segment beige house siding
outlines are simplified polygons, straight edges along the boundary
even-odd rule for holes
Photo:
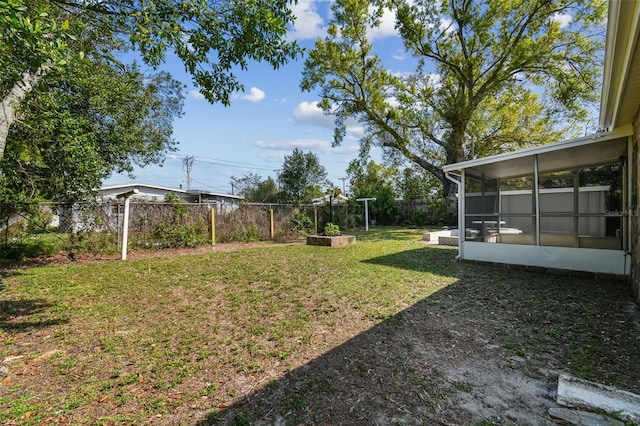
[[[633,176],[635,176],[632,183],[633,186],[632,191],[633,196],[629,207],[635,212],[632,216],[632,287],[637,302],[640,303],[640,218],[638,214],[640,207],[639,205],[640,197],[640,108],[637,109],[633,122],[633,155],[634,159],[633,166]]]

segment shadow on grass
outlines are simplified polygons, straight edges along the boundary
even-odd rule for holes
[[[55,319],[31,320],[30,319],[20,320],[24,317],[29,317],[46,312],[55,305],[45,300],[39,299],[33,300],[0,300],[0,330],[11,332],[23,332],[30,329],[37,328],[41,328],[68,323],[66,319]]]
[[[558,373],[566,371],[584,378],[620,387],[633,392],[640,392],[640,340],[639,313],[628,287],[618,282],[547,276],[461,264],[458,281],[287,373],[268,382],[269,374],[260,379],[256,377],[250,392],[236,396],[235,404],[222,405],[198,426],[223,424],[242,425],[339,424],[343,425],[430,424],[553,424],[546,411],[556,404],[549,395],[556,385]],[[369,262],[401,267],[413,267],[400,254],[374,259]],[[236,372],[234,380],[247,380],[244,372]]]
[[[451,263],[451,253],[452,249],[448,247],[438,247],[432,246],[416,249],[408,250],[400,252],[365,260],[364,263],[386,266],[423,272],[429,272],[440,275],[451,275],[450,261]]]

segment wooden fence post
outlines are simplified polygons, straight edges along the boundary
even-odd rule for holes
[[[215,245],[215,209],[213,206],[211,209],[211,244],[214,245]]]
[[[270,209],[270,235],[271,239],[274,239],[274,210],[272,209]]]

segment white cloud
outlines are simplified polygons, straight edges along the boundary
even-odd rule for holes
[[[381,18],[379,27],[374,28],[370,28],[367,32],[367,38],[371,41],[388,37],[398,36],[398,32],[395,28],[395,16],[394,12],[388,9],[385,9]],[[373,12],[373,6],[370,6],[368,11]]]
[[[433,87],[436,87],[440,86],[442,77],[441,74],[435,73],[429,73],[426,78],[427,82],[427,84]]]
[[[456,28],[451,19],[446,18],[442,18],[441,20],[440,29],[448,34],[452,33],[452,32],[456,31]]]
[[[414,75],[414,73],[410,71],[393,71],[391,74],[396,77],[399,78],[405,78]]]
[[[325,154],[330,154],[347,155],[352,156],[357,153],[359,149],[358,146],[345,146],[331,147],[331,141],[322,139],[294,139],[296,140],[284,141],[259,141],[255,142],[255,146],[266,150],[283,151],[291,152],[294,148],[298,148],[304,151],[310,151]]]
[[[317,7],[317,1],[313,0],[300,0],[295,4],[291,5],[291,9],[296,18],[293,27],[288,36],[291,39],[303,40],[304,39],[314,39],[322,36],[325,34],[326,30],[323,19],[318,12]]]
[[[188,94],[189,97],[195,99],[205,99],[204,95],[197,90],[191,90]]]
[[[290,6],[291,9],[296,18],[293,25],[293,29],[288,33],[288,38],[297,40],[312,39],[325,36],[327,27],[325,19],[322,15],[325,14],[327,19],[331,16],[331,12],[328,6],[331,2],[324,0],[299,0],[297,3]],[[395,23],[395,15],[393,11],[385,9],[378,28],[369,28],[367,35],[370,41],[387,37],[397,36],[398,34],[394,27]],[[320,4],[326,10],[319,11]],[[373,6],[370,6],[370,11],[374,11]]]
[[[392,107],[398,107],[400,106],[400,102],[398,100],[395,96],[392,96],[385,99],[385,103]]]
[[[327,128],[334,128],[334,117],[330,115],[325,115],[323,111],[318,106],[318,101],[309,102],[305,101],[297,105],[293,113],[293,117],[295,122],[302,125],[309,124]]]
[[[365,135],[365,131],[363,126],[354,119],[348,119],[347,121],[346,130],[347,134],[346,138],[353,140],[359,140]]]
[[[557,22],[560,24],[560,28],[564,28],[568,26],[572,20],[572,16],[573,15],[557,13],[553,15],[552,20],[553,22]]]
[[[256,146],[263,149],[267,149],[279,151],[289,151],[298,148],[305,150],[321,150],[326,149],[326,146],[330,146],[330,142],[325,140],[313,139],[296,139],[298,140],[284,141],[259,141],[255,142]]]
[[[273,153],[261,154],[257,155],[257,158],[266,162],[271,163],[278,163],[281,165],[283,161],[285,153],[284,152],[281,152],[277,153]]]
[[[255,87],[251,87],[251,88],[248,94],[240,95],[240,99],[256,103],[261,101],[266,97],[265,92]]]
[[[395,53],[392,54],[392,58],[395,60],[402,61],[406,59],[407,55],[406,56],[406,51],[402,50],[396,50]]]
[[[318,101],[306,102],[305,100],[296,107],[293,114],[293,118],[295,123],[303,126],[308,125],[316,126],[332,130],[335,128],[335,117],[332,115],[325,115],[323,111],[318,107]],[[365,133],[364,128],[356,119],[348,118],[346,122],[346,134],[345,139],[352,140],[357,140],[363,137]]]

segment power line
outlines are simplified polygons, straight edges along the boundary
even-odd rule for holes
[[[203,157],[195,157],[194,161],[202,163],[211,164],[233,168],[247,168],[263,170],[273,170],[269,167],[255,164],[240,162],[229,160],[216,159]]]
[[[193,179],[193,181],[200,184],[201,185],[205,188],[209,188],[217,190],[222,192],[227,193],[228,189],[226,188],[223,189],[222,187],[212,186],[199,181],[195,179]]]

